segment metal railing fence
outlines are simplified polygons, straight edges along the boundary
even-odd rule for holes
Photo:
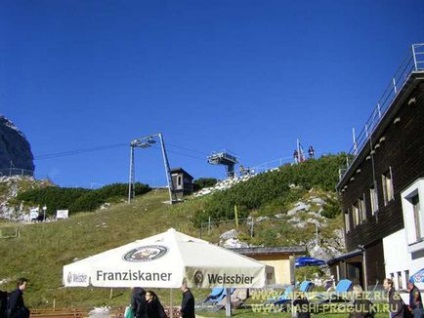
[[[413,72],[417,72],[424,71],[424,43],[412,45],[411,50],[407,54],[403,61],[396,71],[376,105],[361,131],[357,135],[354,131],[354,140],[353,145],[347,154],[353,155],[355,158],[362,150],[372,134],[375,130],[383,117],[386,113],[399,93],[410,77]],[[355,160],[352,160],[347,164],[348,166]],[[343,169],[344,171],[341,177],[348,169]]]

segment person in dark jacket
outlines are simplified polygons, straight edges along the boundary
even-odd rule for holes
[[[0,318],[7,318],[7,306],[8,292],[0,290]]]
[[[193,295],[191,291],[187,286],[185,282],[184,282],[181,287],[183,297],[182,298],[180,313],[182,318],[195,318],[195,300]]]
[[[353,291],[355,299],[353,303],[353,307],[351,311],[350,310],[349,318],[374,318],[375,314],[374,306],[372,302],[368,299],[365,298],[362,287],[359,285],[354,285],[353,287]]]
[[[424,316],[423,313],[423,304],[421,294],[418,288],[417,288],[412,280],[409,280],[407,285],[409,293],[409,304],[408,308],[411,313],[412,313],[414,318],[421,318]]]
[[[293,302],[293,306],[295,307],[297,314],[297,318],[309,318],[311,317],[310,312],[310,304],[305,294],[300,292],[297,292],[298,296]]]
[[[399,294],[395,289],[393,280],[389,278],[386,278],[383,283],[384,288],[387,292],[388,300],[389,304],[390,318],[403,318],[404,316],[404,303],[401,298]]]
[[[135,318],[146,318],[146,310],[147,304],[145,296],[145,292],[146,293],[144,289],[139,287],[135,287],[132,291],[131,304],[131,309]]]
[[[28,280],[25,278],[19,278],[17,281],[17,288],[11,292],[8,298],[7,310],[8,318],[29,318],[30,312],[26,306],[25,306],[23,297],[23,293],[26,288]]]
[[[147,303],[146,310],[146,318],[166,318],[167,316],[164,309],[157,296],[153,291],[149,290],[145,292],[145,298]]]

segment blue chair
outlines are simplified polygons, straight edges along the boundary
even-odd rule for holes
[[[220,287],[216,287],[212,289],[210,293],[206,298],[205,301],[215,301],[226,292],[225,288]]]
[[[275,305],[282,305],[286,303],[291,301],[291,299],[293,291],[293,287],[291,286],[290,286],[286,288],[283,294],[278,297],[273,303]]]
[[[217,302],[221,301],[224,296],[225,298],[225,288],[217,287],[213,288],[209,294],[204,300],[197,304],[196,303],[196,308],[201,310],[202,309],[206,309],[209,307],[213,307]]]
[[[216,299],[216,302],[214,302],[212,307],[212,311],[218,311],[221,309],[225,308],[226,304],[227,293],[227,289],[224,289],[223,293]],[[231,300],[231,297],[235,291],[236,290],[235,288],[231,288],[229,291],[229,296]]]
[[[311,291],[312,291],[313,287],[314,287],[314,283],[310,281],[304,280],[299,286],[299,291],[303,293],[307,293]]]
[[[286,289],[283,294],[278,297],[273,303],[276,305],[281,305],[291,301],[293,292],[293,288],[291,286],[287,288]],[[301,283],[298,288],[299,292],[306,293],[310,292],[313,289],[314,285],[311,281],[306,280]]]
[[[346,292],[350,290],[352,286],[353,282],[347,279],[343,279],[339,281],[335,289],[336,293]]]
[[[346,296],[347,296],[347,291],[348,293],[351,289],[353,284],[353,282],[347,279],[341,279],[337,284],[335,288],[334,292],[328,292],[327,297],[322,297],[320,303],[337,302],[347,302],[349,301]]]

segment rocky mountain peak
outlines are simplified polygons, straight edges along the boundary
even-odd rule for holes
[[[33,161],[33,156],[30,145],[24,134],[14,125],[12,121],[5,117],[4,115],[0,114],[0,176],[23,175],[33,175],[35,167]]]

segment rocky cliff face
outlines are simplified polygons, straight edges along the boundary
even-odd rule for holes
[[[33,161],[33,156],[30,145],[23,133],[7,118],[4,115],[0,114],[0,176],[5,175],[9,176],[12,175],[33,175],[35,167]]]

